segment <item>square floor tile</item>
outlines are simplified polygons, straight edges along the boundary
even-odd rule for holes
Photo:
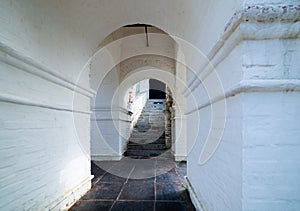
[[[101,183],[97,183],[87,194],[82,197],[83,200],[98,199],[110,199],[115,200],[119,194],[123,185],[123,183],[103,183],[99,182]]]
[[[154,201],[145,201],[147,202],[141,201],[117,201],[112,208],[112,211],[153,211],[154,209]]]
[[[167,183],[156,183],[156,200],[169,200],[184,201],[188,200],[188,198],[187,191],[184,189],[176,186],[178,186],[177,184]]]
[[[120,182],[124,183],[127,179],[127,178],[117,176],[108,172],[100,179],[100,182],[104,183],[105,182],[111,183],[113,182],[120,183]]]
[[[80,201],[76,203],[69,211],[100,211],[98,210],[105,211],[109,211],[112,205],[113,205],[113,201]]]
[[[155,210],[158,211],[195,211],[195,209],[191,203],[185,202],[156,202],[155,205]]]
[[[124,187],[122,191],[119,199],[128,200],[153,200],[155,199],[154,194],[154,182],[149,181],[145,181],[131,180],[124,184]]]
[[[139,179],[134,179],[130,178],[129,177],[128,182],[132,181],[143,182],[150,182],[154,183],[155,177],[149,177],[151,178]]]
[[[95,163],[93,162],[91,162],[91,174],[95,176],[96,177],[103,175],[103,174],[107,172],[104,170]]]
[[[169,182],[181,183],[181,181],[176,172],[173,168],[172,170],[164,174],[157,175],[156,178],[156,182],[161,183],[171,183]]]

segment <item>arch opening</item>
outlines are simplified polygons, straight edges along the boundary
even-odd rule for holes
[[[176,160],[186,160],[186,145],[185,122],[179,117],[184,116],[185,106],[185,99],[182,94],[182,86],[178,84],[185,84],[185,70],[178,67],[176,60],[178,56],[178,49],[177,44],[174,39],[163,31],[153,26],[149,26],[148,31],[148,42],[145,36],[145,29],[141,30],[138,25],[122,27],[109,35],[107,38],[100,43],[99,47],[105,50],[106,54],[100,58],[97,54],[90,62],[90,80],[91,88],[97,90],[97,94],[91,101],[91,107],[93,112],[91,120],[91,159],[96,161],[111,160],[118,160],[123,159],[130,136],[137,121],[137,118],[131,118],[132,112],[128,106],[128,102],[122,97],[129,94],[125,92],[134,84],[144,80],[153,81],[159,81],[162,90],[149,90],[147,98],[159,98],[164,101],[164,105],[168,105],[168,118],[172,119],[172,123],[163,123],[170,126],[166,137],[168,146],[172,146],[171,151]],[[172,93],[172,97],[166,96],[165,92]],[[175,104],[169,102],[170,99],[174,100]],[[182,141],[177,143],[178,138],[184,140]],[[179,148],[181,154],[178,156]],[[108,67],[109,71],[105,71]]]
[[[172,93],[165,83],[155,79],[150,78],[138,82],[129,88],[123,100],[127,102],[127,107],[130,112],[131,116],[130,134],[128,138],[127,146],[124,153],[124,156],[136,159],[147,159],[163,155],[164,156],[172,157],[171,150],[171,131],[170,106],[172,106]],[[157,98],[150,98],[150,95],[153,91],[160,94]],[[152,81],[156,82],[154,85]]]

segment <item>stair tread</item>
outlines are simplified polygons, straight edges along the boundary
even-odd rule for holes
[[[128,142],[127,145],[127,149],[124,153],[125,156],[138,159],[143,158],[150,158],[154,156],[158,156],[168,151],[170,149],[166,146],[165,137],[166,137],[165,132],[165,126],[166,128],[165,119],[165,104],[166,100],[148,100],[145,107],[143,109],[140,116],[137,121],[136,125],[134,127]],[[148,143],[145,143],[146,141],[152,139],[155,140]],[[162,133],[159,137],[159,139],[156,135]]]

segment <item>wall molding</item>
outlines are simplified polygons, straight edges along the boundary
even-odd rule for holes
[[[107,112],[118,111],[123,113],[127,115],[131,115],[129,113],[130,111],[125,108],[121,107],[105,107],[103,108],[91,108],[91,111],[96,112]]]
[[[121,155],[108,155],[96,154],[92,155],[94,154],[91,155],[91,160],[94,161],[117,161],[121,160],[123,156]]]
[[[205,207],[199,198],[199,197],[196,192],[187,176],[185,177],[188,191],[192,202],[197,211],[206,211],[206,208]]]
[[[130,123],[131,121],[132,120],[128,120],[119,118],[95,118],[97,119],[93,118],[92,117],[91,121],[119,121],[126,122]]]
[[[162,69],[174,75],[176,67],[176,63],[174,59],[170,57],[162,55],[146,54],[148,55],[142,55],[134,56],[124,60],[120,63],[120,66],[122,70],[121,73],[121,78],[120,76],[121,81],[125,79],[134,70],[147,66],[155,68]]]
[[[31,100],[17,96],[4,93],[0,92],[0,102],[10,103],[15,104],[27,106],[36,107],[53,110],[60,111],[70,112],[77,113],[85,114],[89,115],[93,113],[89,111],[77,110],[73,109],[66,106],[59,106],[54,104],[50,104],[45,102]]]
[[[60,197],[53,201],[49,204],[44,207],[45,210],[67,210],[76,203],[76,201],[80,199],[86,192],[90,190],[91,186],[91,180],[95,177],[92,175],[90,175],[79,183],[79,184],[70,190]]]
[[[187,161],[187,156],[185,155],[178,155],[174,154],[174,158],[176,162]]]
[[[282,39],[294,39],[300,37],[300,5],[257,5],[253,6],[247,6],[233,14],[232,17],[226,25],[223,33],[207,55],[207,60],[200,66],[198,71],[188,84],[187,88],[183,91],[183,95],[186,97],[192,93],[213,71],[232,51],[241,41],[246,40]],[[278,30],[277,24],[280,23],[281,30]],[[258,30],[258,26],[263,27],[262,30]]]
[[[0,43],[0,60],[4,63],[31,74],[40,78],[48,81],[65,88],[83,95],[87,97],[92,98],[97,92],[89,88],[86,88],[75,83],[67,79],[63,76],[57,72],[39,63],[17,51],[8,46],[1,42]]]
[[[235,13],[225,27],[224,30],[225,31],[229,30],[231,28],[236,28],[237,25],[241,22],[247,22],[268,23],[279,22],[283,23],[290,22],[296,22],[300,20],[300,4],[298,5],[267,5],[261,4],[263,5],[259,5],[255,4],[257,5],[247,5],[243,8]]]
[[[300,90],[300,79],[280,80],[274,80],[268,79],[270,80],[244,80],[240,82],[236,85],[232,87],[224,92],[224,95],[219,95],[210,100],[207,101],[201,104],[196,108],[189,111],[185,113],[185,115],[189,115],[210,105],[220,101],[227,98],[243,93],[258,92],[299,92]]]
[[[169,118],[172,120],[186,120],[187,119],[185,115],[181,115],[177,117]]]

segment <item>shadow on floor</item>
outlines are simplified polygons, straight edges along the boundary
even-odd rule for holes
[[[92,181],[92,189],[79,200],[69,211],[91,211],[98,210],[102,211],[111,210],[146,211],[151,210],[160,211],[190,211],[195,210],[191,202],[188,192],[185,187],[186,163],[161,160],[157,158],[153,158],[153,167],[149,170],[154,172],[152,177],[140,179],[133,179],[135,170],[140,171],[144,171],[134,166],[126,177],[115,175],[116,169],[123,165],[118,166],[121,162],[111,161],[113,162],[92,162],[92,174],[96,176]]]

